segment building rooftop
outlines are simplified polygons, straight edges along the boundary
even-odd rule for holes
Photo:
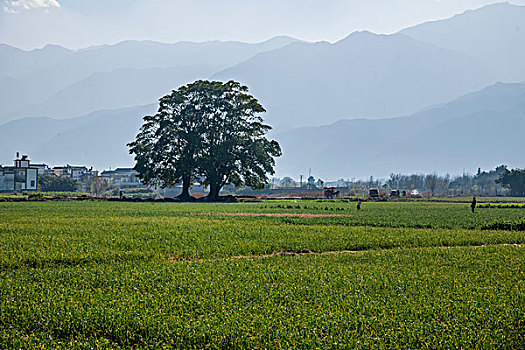
[[[134,171],[133,168],[117,168],[116,167],[115,172],[129,172]]]
[[[70,164],[63,166],[56,166],[52,168],[55,169],[70,169],[68,168],[77,169],[87,169],[87,167],[85,166],[81,166],[69,165]]]
[[[28,155],[22,155],[22,156],[20,159],[18,152],[15,160],[16,161],[29,161]]]
[[[117,168],[114,170],[106,170],[102,171],[102,175],[116,174],[119,173],[131,173],[136,171],[132,168]]]

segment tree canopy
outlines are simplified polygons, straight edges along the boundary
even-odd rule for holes
[[[214,200],[218,198],[221,189],[225,184],[244,185],[254,188],[262,188],[268,181],[268,174],[273,174],[275,163],[274,158],[281,155],[279,143],[264,137],[271,127],[264,124],[261,115],[265,110],[255,98],[248,93],[248,88],[234,81],[224,82],[201,80],[184,86],[161,98],[157,115],[144,117],[144,123],[135,141],[128,144],[131,154],[135,154],[135,169],[144,183],[166,187],[182,182],[183,189],[180,197],[184,199],[190,198],[189,189],[193,181],[199,180],[210,187],[209,198]]]
[[[496,181],[496,183],[499,183],[510,188],[511,195],[516,196],[525,196],[525,169],[514,169],[510,170],[506,169],[504,171]]]
[[[44,174],[38,176],[38,186],[40,191],[47,192],[59,191],[70,192],[74,192],[79,190],[81,186],[81,183],[69,177],[61,177],[54,175],[50,175]]]

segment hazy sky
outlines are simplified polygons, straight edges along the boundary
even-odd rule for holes
[[[336,41],[357,30],[368,30],[379,33],[392,33],[409,26],[430,20],[446,18],[469,9],[476,8],[502,0],[0,0],[0,42],[26,49],[41,47],[49,43],[56,43],[71,48],[77,48],[106,43],[113,43],[130,39],[172,42],[183,40],[199,41],[214,40],[237,40],[251,42],[261,41],[277,35],[287,35],[310,41]],[[510,3],[525,5],[525,0],[514,0]]]

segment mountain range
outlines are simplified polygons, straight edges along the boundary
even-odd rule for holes
[[[117,110],[96,112],[81,117],[69,119],[54,119],[46,117],[29,117],[9,122],[0,126],[0,149],[2,150],[3,164],[9,164],[13,161],[8,157],[14,157],[16,152],[28,154],[33,161],[54,165],[64,165],[68,164],[93,166],[98,169],[106,169],[119,166],[124,167],[131,166],[133,159],[128,153],[126,144],[132,141],[137,133],[142,123],[142,117],[149,114],[155,113],[156,107],[153,103],[145,106],[126,108]]]
[[[400,33],[421,41],[431,43],[437,46],[465,54],[475,58],[488,66],[493,76],[498,80],[510,82],[519,82],[525,80],[525,31],[525,6],[517,6],[507,3],[498,3],[475,10],[470,10],[449,19],[424,23],[401,31]]]
[[[215,80],[237,80],[251,87],[253,92],[268,109],[268,121],[278,129],[297,127],[303,125],[323,125],[343,118],[370,117],[384,117],[414,112],[429,105],[445,102],[464,93],[478,89],[494,81],[485,65],[466,55],[421,42],[401,34],[379,35],[368,32],[357,32],[334,44],[324,43],[295,43],[278,50],[261,53],[244,62],[213,76]]]
[[[155,112],[158,98],[181,85],[199,79],[238,80],[246,84],[268,111],[264,119],[275,128],[272,134],[282,145],[283,155],[277,164],[277,175],[297,176],[311,168],[321,178],[383,176],[393,172],[460,172],[463,168],[492,167],[502,162],[519,165],[525,161],[523,153],[515,150],[525,145],[519,135],[525,119],[524,90],[525,70],[525,7],[501,3],[466,12],[445,20],[424,23],[391,35],[380,35],[368,32],[356,32],[333,44],[327,42],[309,43],[286,37],[277,37],[262,43],[216,42],[166,44],[144,41],[131,41],[73,51],[53,44],[37,50],[25,51],[0,43],[0,164],[8,163],[17,150],[29,154],[32,159],[52,164],[87,164],[101,169],[134,164],[125,146],[137,133],[143,116]]]
[[[277,175],[296,177],[311,167],[315,176],[325,179],[377,176],[387,176],[392,172],[449,172],[455,175],[468,166],[470,171],[478,168],[490,169],[504,162],[511,166],[523,164],[525,144],[525,83],[498,83],[476,92],[465,95],[448,103],[404,117],[377,119],[355,119],[341,120],[330,125],[302,127],[281,132],[274,132],[271,136],[281,143],[283,154],[277,161]],[[132,160],[125,145],[133,140],[142,122],[142,117],[156,112],[156,104],[92,113],[82,117],[71,119],[29,118],[8,122],[0,127],[0,148],[13,155],[18,151],[22,151],[38,161],[44,160],[50,164],[85,164],[101,169],[119,166],[131,166]]]
[[[31,116],[43,116],[69,118],[106,108],[108,97],[99,104],[93,97],[90,104],[83,103],[77,106],[78,99],[71,101],[66,97],[73,96],[97,96],[101,84],[109,83],[112,87],[109,96],[115,97],[111,108],[120,108],[129,105],[139,105],[145,100],[152,104],[164,94],[181,85],[199,78],[206,78],[213,73],[247,59],[260,52],[279,48],[298,40],[287,37],[276,37],[267,41],[255,44],[236,42],[221,42],[217,41],[200,43],[184,42],[168,44],[146,41],[128,41],[113,45],[106,45],[73,51],[54,45],[49,45],[41,49],[25,51],[0,43],[0,62],[3,62],[0,72],[0,122]],[[131,98],[128,90],[132,88],[136,90]],[[159,95],[151,95],[152,90]],[[118,104],[123,100],[127,102]]]
[[[311,168],[314,175],[325,179],[346,178],[350,177],[365,178],[371,175],[385,177],[392,173],[402,172],[409,173],[429,173],[433,172],[459,174],[465,169],[473,171],[478,168],[491,169],[503,163],[513,166],[523,166],[524,160],[525,138],[522,133],[525,128],[525,83],[498,83],[479,91],[468,94],[448,103],[414,114],[398,118],[341,120],[329,125],[317,127],[302,127],[273,135],[281,144],[283,155],[278,161],[278,173],[295,177]]]

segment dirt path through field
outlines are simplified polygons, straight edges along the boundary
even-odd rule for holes
[[[361,254],[373,251],[411,250],[420,249],[440,249],[463,248],[478,248],[504,246],[513,246],[519,248],[525,247],[525,244],[507,243],[498,243],[496,244],[464,245],[438,246],[431,246],[413,247],[407,248],[403,247],[377,248],[357,250],[342,250],[332,251],[314,252],[308,249],[304,249],[296,252],[284,251],[266,254],[250,255],[243,255],[220,258],[213,258],[209,259],[203,258],[197,258],[193,259],[190,257],[185,258],[183,257],[176,258],[171,256],[168,261],[181,263],[182,262],[208,262],[230,260],[257,259],[268,258],[279,256],[291,256],[289,257],[308,255],[316,255],[320,256],[327,255],[352,254]]]
[[[341,214],[318,214],[296,213],[191,213],[190,215],[215,216],[237,216],[244,217],[242,216],[255,217],[289,217],[310,218],[335,217],[350,217],[353,215]]]

